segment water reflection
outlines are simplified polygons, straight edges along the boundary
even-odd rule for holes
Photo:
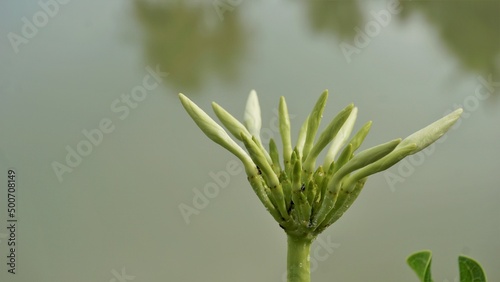
[[[153,2],[134,0],[134,12],[144,32],[144,48],[148,63],[152,65],[160,64],[162,69],[170,73],[168,83],[179,91],[195,93],[214,75],[220,78],[227,84],[238,80],[239,67],[248,46],[249,34],[239,15],[240,9],[224,13],[224,21],[220,20],[211,2],[180,0],[175,1],[159,0]],[[462,68],[486,77],[492,75],[494,81],[500,81],[500,38],[499,34],[500,22],[500,0],[492,1],[440,1],[436,2],[424,1],[399,1],[403,11],[398,16],[404,20],[416,13],[424,15],[425,20],[437,30],[443,43],[452,55],[457,58]],[[331,34],[341,41],[352,42],[357,32],[356,27],[362,28],[370,18],[368,11],[362,2],[354,0],[344,1],[314,1],[304,1],[311,28],[318,32]]]
[[[500,0],[494,0],[492,1],[450,1],[445,2],[441,1],[432,2],[430,1],[399,1],[403,8],[400,15],[404,20],[413,13],[420,13],[424,15],[426,19],[438,32],[441,39],[451,53],[458,58],[463,68],[480,74],[486,77],[491,74],[494,82],[500,80]]]
[[[315,31],[332,33],[342,40],[352,41],[356,33],[355,27],[361,27],[364,20],[362,12],[359,6],[358,1],[354,0],[344,1],[320,1],[314,0],[312,1],[307,1],[307,8],[311,26],[312,26]]]
[[[464,70],[471,71],[486,77],[492,75],[492,81],[500,81],[500,0],[490,1],[399,1],[402,9],[399,17],[404,20],[414,13],[422,13],[426,21],[438,31],[440,39],[452,55],[456,57]],[[310,25],[317,32],[329,32],[341,41],[352,43],[356,33],[355,27],[361,28],[371,19],[368,10],[360,6],[359,1],[354,0],[350,1],[306,1]]]
[[[217,75],[227,83],[234,81],[238,78],[238,66],[244,53],[248,36],[236,10],[225,13],[223,21],[220,20],[212,4],[194,3],[190,1],[157,1],[151,2],[139,0],[134,1],[134,12],[144,31],[144,44],[148,64],[155,65],[159,64],[163,70],[169,73],[168,83],[178,92],[188,92],[192,93],[201,88],[203,83],[208,79],[208,75]]]

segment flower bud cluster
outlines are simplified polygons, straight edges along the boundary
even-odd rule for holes
[[[328,91],[324,91],[300,129],[296,145],[292,148],[290,120],[285,98],[281,96],[279,104],[279,124],[282,146],[283,163],[280,159],[280,153],[274,140],[270,139],[269,150],[264,149],[260,139],[261,119],[260,107],[256,92],[252,90],[249,96],[242,123],[216,103],[211,104],[215,113],[220,121],[233,136],[244,144],[246,151],[235,142],[224,129],[182,93],[178,95],[187,112],[206,136],[232,153],[242,161],[250,184],[257,196],[272,216],[289,235],[313,238],[339,219],[354,202],[363,188],[368,176],[387,169],[409,155],[415,154],[440,138],[460,117],[462,108],[455,111],[404,139],[395,139],[356,153],[370,130],[371,120],[365,124],[349,139],[357,117],[357,108],[350,104],[338,113],[317,138],[317,133],[328,96]],[[316,167],[317,157],[328,146],[322,165]]]

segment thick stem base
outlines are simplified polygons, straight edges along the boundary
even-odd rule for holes
[[[288,235],[287,271],[287,278],[288,282],[310,282],[310,247],[313,239],[306,238],[302,238]]]

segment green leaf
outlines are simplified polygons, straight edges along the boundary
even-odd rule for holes
[[[421,282],[433,282],[431,275],[431,270],[432,252],[428,250],[423,250],[410,255],[407,259],[407,263],[417,275]]]
[[[486,276],[481,266],[478,262],[471,258],[461,255],[458,260],[459,262],[460,278],[460,282],[487,282]]]

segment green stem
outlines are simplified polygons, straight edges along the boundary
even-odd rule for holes
[[[309,258],[312,239],[288,235],[288,243],[287,266],[287,276],[288,282],[310,282],[310,263]]]

